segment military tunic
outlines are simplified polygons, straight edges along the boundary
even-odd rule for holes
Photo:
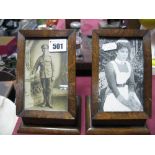
[[[47,55],[43,56],[43,55],[39,57],[35,64],[34,69],[36,72],[38,69],[39,66],[40,68],[40,78],[49,78],[53,77],[53,68],[52,59],[50,55]]]

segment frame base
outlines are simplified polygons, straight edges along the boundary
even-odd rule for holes
[[[29,125],[23,124],[23,121],[21,124],[17,132],[20,134],[35,134],[39,135],[37,134],[46,135],[78,135],[80,134],[81,124],[81,99],[80,97],[76,97],[78,98],[77,101],[78,102],[77,105],[78,112],[77,113],[77,124],[74,126],[51,126],[45,127],[45,126]]]
[[[86,134],[91,135],[146,135],[150,134],[150,133],[147,127],[145,126],[118,126],[114,127],[102,126],[94,126],[92,125],[91,110],[91,97],[89,96],[87,97],[86,98]]]
[[[80,129],[77,127],[78,128],[74,127],[44,127],[32,126],[24,125],[23,122],[19,128],[18,133],[21,134],[35,134],[39,135],[37,134],[46,135],[76,135],[80,134]]]

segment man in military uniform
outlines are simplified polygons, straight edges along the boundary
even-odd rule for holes
[[[40,66],[40,75],[41,83],[43,90],[43,94],[44,100],[42,105],[40,106],[44,107],[48,106],[48,107],[52,108],[51,97],[52,93],[51,95],[52,88],[53,76],[53,67],[51,55],[49,53],[49,46],[47,44],[43,44],[41,47],[43,53],[37,60],[32,71],[32,75],[33,73],[34,75]]]

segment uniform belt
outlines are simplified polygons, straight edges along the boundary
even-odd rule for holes
[[[117,87],[123,87],[127,84],[125,83],[123,84],[116,84]]]

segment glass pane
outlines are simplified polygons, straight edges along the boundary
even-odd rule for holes
[[[144,85],[143,87],[144,75],[144,63],[143,48],[143,44],[142,39],[130,39],[124,38],[126,39],[111,38],[113,39],[107,38],[100,38],[99,43],[100,48],[99,61],[99,111],[111,112],[114,111],[122,112],[129,111],[143,111],[143,93]]]
[[[26,40],[25,53],[25,110],[35,110],[56,111],[67,111],[68,109],[68,51],[68,47],[66,51],[56,52],[50,52],[49,49],[49,40]]]

